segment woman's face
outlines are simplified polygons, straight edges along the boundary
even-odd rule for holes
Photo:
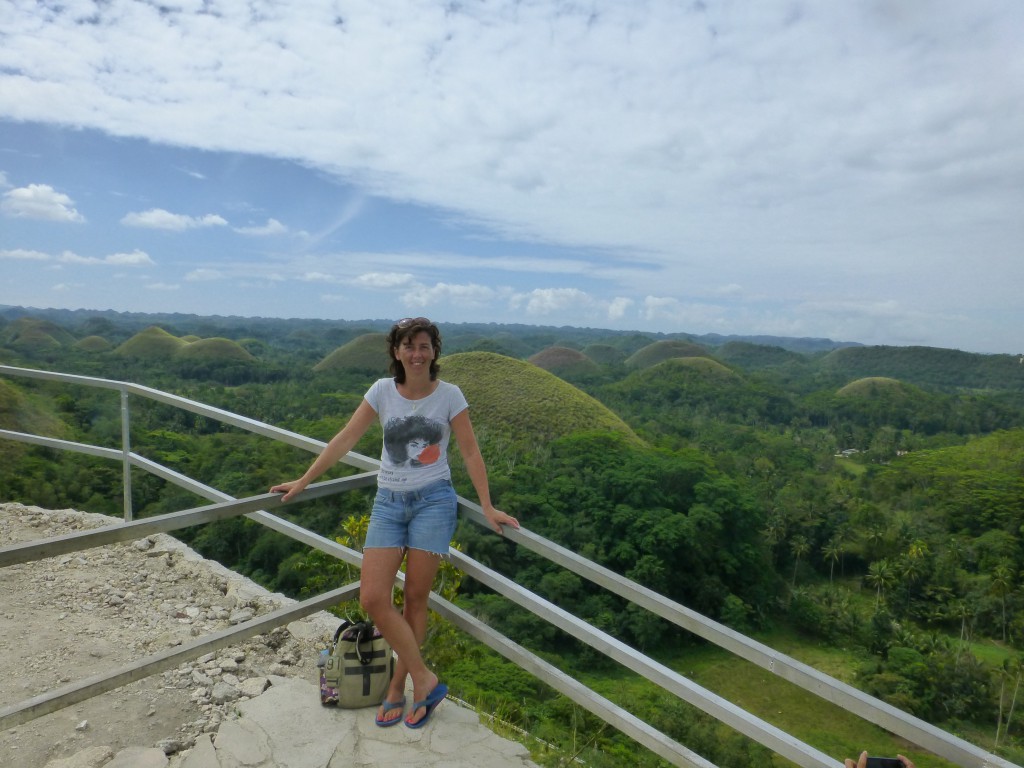
[[[424,371],[429,373],[430,364],[434,359],[435,355],[431,337],[427,331],[421,331],[413,335],[405,337],[394,350],[395,357],[403,366],[407,374]]]

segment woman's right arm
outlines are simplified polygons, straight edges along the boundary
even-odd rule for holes
[[[287,502],[334,465],[351,450],[373,422],[377,414],[364,398],[347,423],[331,440],[302,476],[296,480],[276,485],[270,488],[270,492],[284,492],[282,501]]]

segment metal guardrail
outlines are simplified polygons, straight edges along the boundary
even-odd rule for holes
[[[128,394],[135,395],[183,409],[311,452],[320,453],[325,443],[213,407],[147,387],[116,381],[0,365],[0,374],[118,390],[122,403],[122,450],[0,429],[0,437],[122,461],[126,479],[125,524],[0,549],[0,567],[240,515],[244,515],[306,544],[357,566],[362,555],[265,511],[281,505],[279,494],[263,494],[238,500],[130,451]],[[521,527],[504,532],[508,539],[569,570],[832,703],[836,704],[965,768],[1015,768],[1019,767],[699,614]],[[798,765],[808,768],[843,768],[840,762],[738,707],[459,552],[452,551],[452,560],[462,571],[550,623]],[[435,594],[431,594],[431,607],[451,622],[674,765],[708,768],[712,764]],[[253,623],[200,640],[178,650],[175,660],[151,657],[101,679],[72,685],[21,704],[0,709],[0,728],[8,727],[175,665],[190,654],[199,655],[265,630],[274,619],[269,615],[259,618],[261,628],[244,635]],[[131,522],[130,467],[138,467],[215,502],[210,505]],[[341,461],[367,471],[350,477],[313,484],[288,504],[298,503],[374,484],[379,461],[353,453]],[[285,622],[341,601],[333,592],[289,608]],[[487,528],[480,506],[459,497],[462,515]],[[358,582],[335,592],[351,596],[358,594]]]

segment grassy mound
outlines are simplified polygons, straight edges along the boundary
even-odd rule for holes
[[[390,361],[387,354],[387,336],[383,333],[368,333],[358,337],[336,349],[314,366],[313,370],[319,372],[350,369],[379,371],[383,373],[387,371]]]
[[[256,358],[238,343],[228,339],[219,337],[214,337],[195,341],[180,348],[176,354],[177,358],[192,360],[205,360],[222,362],[227,361],[252,362]]]
[[[508,436],[514,441],[535,444],[578,432],[597,431],[617,432],[639,441],[629,426],[603,404],[552,374],[528,362],[486,352],[466,352],[444,357],[441,362],[441,377],[459,386],[469,401],[473,422],[478,431]]]
[[[701,345],[686,340],[663,340],[647,345],[626,359],[626,365],[636,368],[648,368],[671,358],[700,357],[709,357],[709,350]]]
[[[115,352],[120,355],[150,360],[169,359],[188,343],[157,326],[151,326],[132,337],[117,347]]]
[[[22,351],[33,351],[53,349],[74,343],[74,336],[69,332],[54,323],[47,320],[28,317],[13,320],[0,331],[0,344]]]
[[[706,358],[674,358],[647,369],[638,370],[606,389],[605,401],[632,424],[642,425],[653,433],[685,431],[708,421],[720,423],[748,423],[752,418],[784,422],[792,418],[793,407],[789,399],[781,393],[761,386],[719,362]]]
[[[73,345],[79,349],[89,352],[103,352],[107,351],[112,347],[111,343],[101,336],[93,335],[82,338]]]
[[[862,378],[849,383],[838,390],[836,394],[842,397],[874,397],[882,393],[897,394],[909,394],[911,388],[899,380],[887,377],[876,376]]]
[[[573,374],[599,371],[599,366],[585,354],[577,350],[565,347],[554,346],[537,353],[528,358],[528,362],[557,375],[562,374]]]
[[[52,404],[47,398],[26,396],[16,385],[0,378],[0,428],[35,434],[42,434],[58,437],[65,437],[68,431],[66,425],[52,413]]]
[[[957,350],[922,347],[873,346],[836,349],[820,359],[821,370],[841,381],[850,381],[867,377],[887,377],[932,390],[939,389],[949,391],[986,391],[999,390],[1024,391],[1024,378],[1019,355],[971,353]]]
[[[707,357],[686,357],[684,358],[673,358],[662,363],[656,367],[656,371],[688,370],[712,379],[740,379],[737,373],[720,362]]]
[[[717,349],[715,356],[720,360],[747,370],[754,370],[794,365],[808,365],[808,357],[777,346],[770,346],[738,341],[732,341],[724,344]]]

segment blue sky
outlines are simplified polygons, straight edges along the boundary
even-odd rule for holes
[[[0,33],[0,305],[358,319],[425,314],[442,322],[487,321],[675,332],[829,337],[872,344],[920,344],[985,352],[1024,352],[1024,52],[1024,5],[1017,0],[862,2],[858,3],[496,0],[455,2],[416,0],[196,0],[39,3],[20,0],[5,7]]]

